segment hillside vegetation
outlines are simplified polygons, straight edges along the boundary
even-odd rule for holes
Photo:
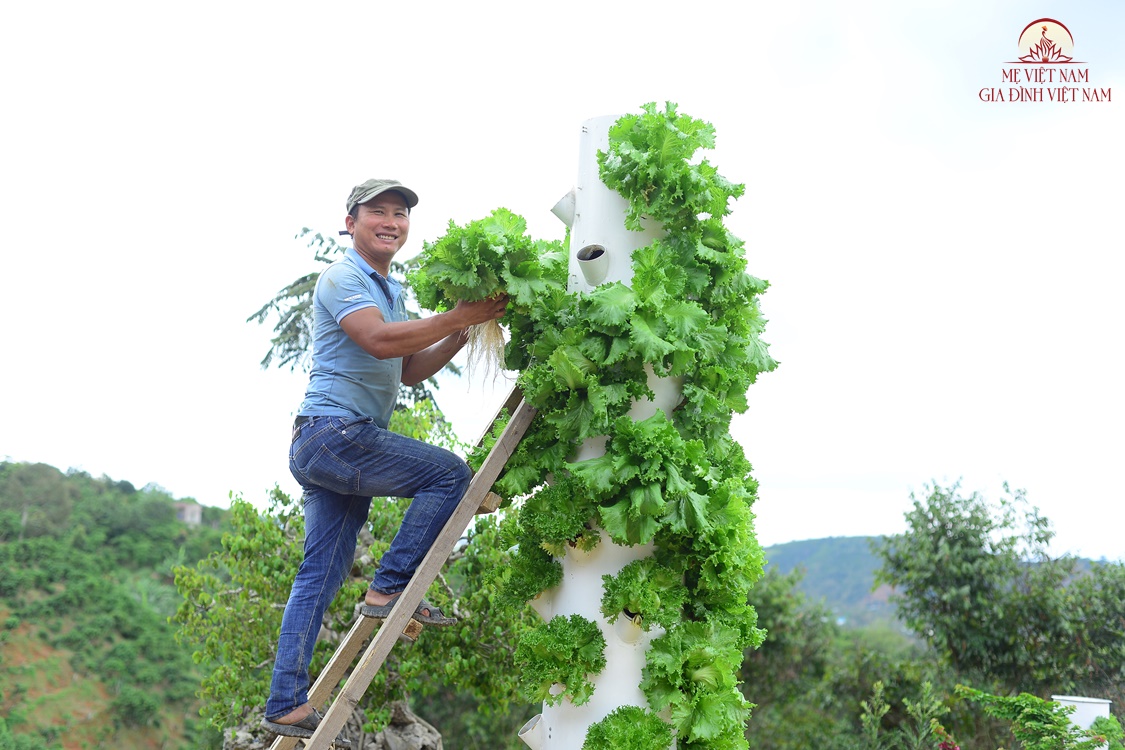
[[[952,488],[934,487],[907,516],[909,532],[886,538],[851,537],[810,540],[766,548],[768,566],[750,594],[767,639],[758,650],[746,650],[740,672],[744,697],[758,706],[744,729],[756,750],[869,750],[941,747],[1087,750],[1095,739],[1077,734],[1050,695],[1064,693],[1111,699],[1116,715],[1125,704],[1125,566],[1045,556],[1050,526],[1018,493],[995,504]],[[176,520],[185,507],[165,491],[35,464],[0,464],[0,750],[103,748],[219,748],[223,737],[200,718],[201,693],[212,718],[231,713],[232,685],[246,683],[250,668],[236,668],[229,683],[213,679],[239,665],[208,655],[203,642],[270,650],[275,635],[253,635],[245,624],[252,612],[237,608],[216,628],[177,633],[168,620],[186,601],[173,586],[172,569],[213,571],[221,587],[240,563],[233,555],[248,540],[266,544],[264,529],[280,530],[276,517],[239,502],[241,527],[228,511],[185,504],[200,513],[198,525]],[[535,707],[508,701],[497,664],[512,635],[478,629],[474,635],[430,633],[412,649],[400,652],[400,677],[411,659],[428,675],[442,653],[467,654],[465,643],[491,637],[491,654],[472,666],[476,688],[492,686],[494,715],[482,715],[465,682],[435,694],[409,688],[402,697],[441,730],[448,748],[483,750],[514,746],[513,731]],[[485,580],[482,569],[450,570],[451,585]],[[469,609],[478,615],[489,607],[481,587],[473,586]],[[298,538],[277,540],[277,554],[298,555]],[[255,723],[261,707],[252,700],[235,713]],[[287,573],[278,577],[275,602],[283,598]],[[899,596],[889,607],[882,602],[891,585]],[[268,664],[269,654],[257,654],[250,665]],[[371,529],[377,539],[390,534],[382,526]],[[1121,750],[1119,733],[1108,747]],[[239,722],[216,721],[228,730]]]
[[[137,490],[132,484],[75,472],[65,474],[45,464],[0,463],[0,670],[0,748],[196,748],[214,744],[215,734],[199,720],[196,693],[201,678],[188,646],[176,643],[174,628],[167,622],[179,602],[170,573],[173,565],[190,564],[218,549],[226,511],[202,507],[198,526],[177,521],[175,500],[158,486]]]

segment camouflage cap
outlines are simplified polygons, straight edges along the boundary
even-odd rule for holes
[[[347,212],[350,213],[355,206],[366,202],[385,192],[392,190],[402,194],[408,208],[412,208],[418,204],[418,197],[416,193],[395,180],[381,179],[370,179],[353,188],[347,200]]]

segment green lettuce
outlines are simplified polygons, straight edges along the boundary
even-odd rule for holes
[[[424,308],[437,311],[452,309],[459,301],[475,301],[491,297],[499,293],[507,293],[515,306],[527,309],[534,307],[538,296],[565,286],[566,258],[560,243],[532,240],[526,233],[526,221],[506,208],[498,208],[486,217],[460,227],[450,220],[446,235],[433,242],[425,242],[416,267],[407,277],[419,303]]]
[[[701,148],[715,148],[715,130],[709,123],[676,113],[678,105],[668,102],[661,112],[653,102],[643,105],[643,114],[621,117],[610,130],[610,146],[608,152],[599,152],[602,180],[631,201],[625,223],[629,229],[641,230],[641,216],[652,216],[663,222],[669,231],[691,223],[700,213],[721,218],[729,213],[728,200],[743,195],[744,185],[729,183],[706,159],[693,163],[694,154]]]
[[[744,738],[743,726],[752,707],[737,687],[737,676],[743,657],[737,633],[726,627],[710,622],[684,622],[653,641],[650,646],[641,686],[653,710],[660,711],[670,706],[672,711],[672,723],[679,735],[691,742],[707,742],[707,747],[718,746],[739,747],[738,738]]]
[[[555,557],[562,557],[568,549],[593,550],[601,536],[593,529],[592,522],[596,511],[593,502],[582,492],[576,481],[568,477],[564,477],[556,483],[542,488],[525,501],[520,510],[520,525],[525,535],[521,542],[534,543]]]
[[[651,541],[668,516],[678,524],[684,512],[683,506],[699,503],[695,491],[703,486],[710,469],[703,444],[697,441],[685,441],[663,411],[658,410],[652,417],[636,423],[627,416],[617,419],[605,455],[568,465],[571,471],[593,498],[599,501],[600,520],[613,540],[625,544],[642,544]]]
[[[594,689],[588,675],[599,673],[606,666],[604,637],[596,624],[578,615],[558,616],[522,634],[515,655],[516,663],[521,666],[520,687],[529,702],[544,702],[550,705],[557,705],[566,697],[575,705],[581,705],[589,701]],[[551,690],[554,685],[562,689],[557,694]]]
[[[561,564],[542,548],[533,544],[520,544],[514,548],[508,565],[494,572],[494,576],[497,580],[502,604],[516,608],[521,608],[544,591],[558,585],[562,581],[563,571]]]
[[[599,721],[589,727],[581,750],[606,750],[610,749],[631,750],[667,750],[671,745],[673,738],[671,727],[652,712],[635,706],[623,706],[616,709]]]
[[[601,611],[611,624],[620,616],[629,617],[647,632],[655,624],[667,629],[683,617],[682,608],[686,598],[683,575],[659,563],[652,556],[631,562],[615,575],[604,575]]]

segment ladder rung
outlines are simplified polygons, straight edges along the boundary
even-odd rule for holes
[[[498,509],[503,500],[497,493],[490,492],[485,495],[477,511],[477,514],[488,514],[493,512]]]

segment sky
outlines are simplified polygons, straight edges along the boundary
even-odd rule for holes
[[[1005,483],[1024,490],[1057,530],[1053,551],[1114,560],[1124,559],[1125,492],[1117,474],[1125,452],[1121,304],[1125,106],[1125,5],[1114,0],[1057,2],[954,0],[756,3],[698,2],[444,3],[81,3],[8,3],[0,13],[0,202],[1,460],[49,463],[225,507],[234,493],[262,508],[273,485],[297,495],[286,461],[290,424],[305,389],[305,373],[261,369],[271,330],[246,319],[288,282],[320,266],[297,234],[304,226],[335,237],[351,187],[372,176],[397,178],[421,194],[402,259],[443,234],[450,219],[463,224],[502,206],[525,216],[532,236],[558,240],[565,229],[549,210],[575,184],[580,127],[587,118],[638,112],[645,102],[669,102],[716,127],[717,148],[702,155],[746,191],[726,223],[746,244],[750,272],[772,283],[762,300],[771,352],[782,365],[750,387],[749,408],[731,427],[754,466],[758,539],[765,545],[822,537],[902,533],[906,511],[936,483],[999,499]],[[1008,95],[1022,29],[1044,17],[1068,27],[1082,84],[1024,83],[1044,101],[987,101],[990,88]],[[443,381],[437,400],[465,441],[476,440],[507,388],[478,381]],[[1049,90],[1075,86],[1080,101],[1049,101]],[[1082,101],[1081,88],[1109,91],[1109,101]]]

